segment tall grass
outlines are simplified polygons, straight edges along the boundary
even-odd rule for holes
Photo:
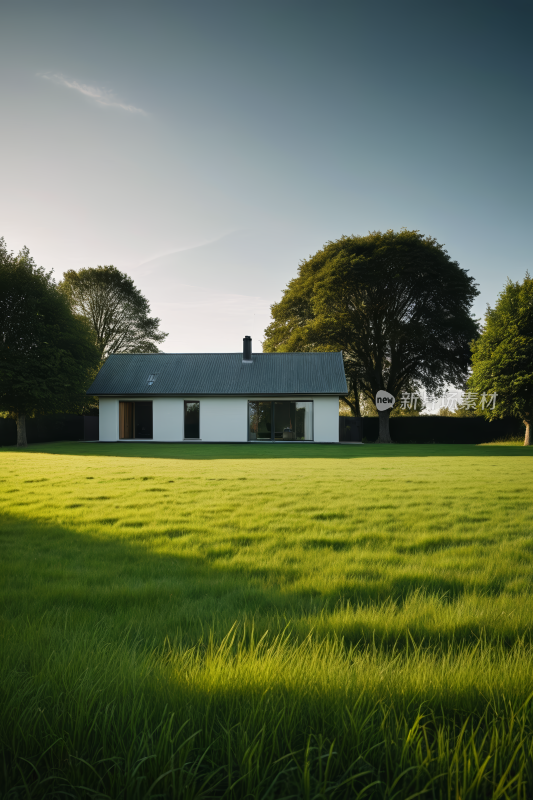
[[[389,448],[129,446],[60,445],[0,453],[1,502],[0,779],[4,797],[154,798],[159,797],[304,798],[527,798],[533,791],[532,515],[530,490],[533,462],[524,448],[410,446]]]

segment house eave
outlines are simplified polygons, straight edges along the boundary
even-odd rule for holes
[[[87,396],[92,396],[110,398],[135,397],[149,398],[182,398],[186,397],[203,398],[246,398],[248,399],[272,397],[293,397],[297,398],[304,397],[334,397],[343,396],[346,392],[333,391],[331,392],[294,392],[272,393],[242,393],[236,394],[187,392],[173,393],[130,393],[126,392],[120,393],[92,393],[86,392]]]

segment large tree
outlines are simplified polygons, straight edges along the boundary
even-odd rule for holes
[[[110,265],[84,269],[67,271],[60,286],[75,312],[87,318],[95,331],[97,343],[103,358],[112,353],[159,353],[158,345],[169,335],[159,330],[160,319],[149,317],[150,309],[148,301],[137,288],[129,276]]]
[[[533,445],[531,426],[533,419],[533,278],[527,273],[523,283],[508,281],[494,308],[488,307],[482,334],[472,345],[472,375],[468,382],[468,388],[480,395],[484,416],[489,419],[513,416],[520,418],[526,426],[524,445]]]
[[[81,411],[86,398],[85,392],[94,376],[100,361],[100,354],[95,342],[94,333],[85,319],[73,313],[66,298],[57,288],[49,273],[36,266],[27,249],[23,249],[17,256],[8,251],[3,237],[0,241],[0,412],[17,419],[17,445],[26,446],[26,417],[38,413]]]
[[[272,306],[273,321],[265,331],[264,350],[272,351],[342,350],[350,392],[346,399],[356,415],[360,413],[360,395],[373,403],[377,392],[383,389],[400,400],[400,393],[423,389],[432,392],[441,392],[446,384],[462,385],[467,377],[470,360],[470,343],[478,333],[478,325],[470,314],[472,302],[478,293],[474,281],[434,238],[424,236],[417,231],[404,230],[397,232],[391,230],[360,236],[346,236],[326,244],[324,248],[300,264],[297,277],[290,282],[280,302]],[[379,442],[390,442],[389,421],[390,411],[379,411]]]

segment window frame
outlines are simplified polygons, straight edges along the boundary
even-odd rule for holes
[[[305,398],[284,398],[273,397],[267,398],[248,399],[247,406],[247,442],[277,442],[284,441],[275,438],[275,403],[279,402],[302,403],[310,403],[312,411],[311,428],[311,438],[302,440],[285,440],[295,442],[314,442],[314,403],[313,399]],[[270,438],[252,439],[250,428],[250,403],[271,402],[271,434]]]
[[[127,400],[119,400],[119,426],[118,437],[119,441],[153,441],[153,400],[138,400],[131,399]],[[151,427],[152,435],[149,437],[138,437],[135,435],[136,431],[136,407],[137,403],[149,403],[151,407]],[[131,437],[121,436],[123,430],[126,422],[125,410],[124,406],[127,404],[131,406],[131,427],[132,435]]]
[[[201,440],[201,400],[183,400],[183,440],[192,442]],[[194,403],[198,404],[198,437],[191,438],[185,436],[185,431],[187,408],[187,403]]]

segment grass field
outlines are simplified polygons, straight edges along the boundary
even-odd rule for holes
[[[533,794],[533,561],[532,448],[505,446],[136,445],[59,444],[0,450],[0,612],[0,725],[2,798],[291,798],[530,798]]]

